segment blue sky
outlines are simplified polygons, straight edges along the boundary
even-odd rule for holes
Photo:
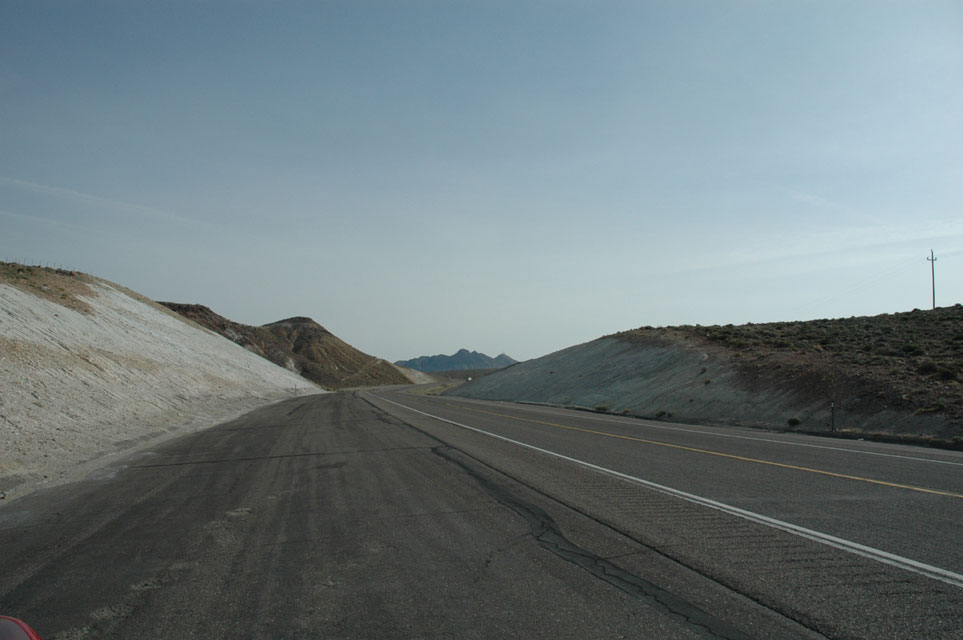
[[[469,2],[421,0],[385,2],[57,2],[5,0],[0,12],[0,259],[64,265],[118,282],[156,299],[204,303],[233,320],[255,324],[306,314],[364,351],[393,360],[469,348],[527,359],[619,330],[645,325],[745,323],[884,313],[930,307],[929,249],[937,251],[937,304],[963,303],[963,5],[958,2],[755,2]]]

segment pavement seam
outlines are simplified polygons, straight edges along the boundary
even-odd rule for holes
[[[818,637],[825,637],[813,627],[793,616],[772,607],[726,584],[696,568],[642,541],[612,525],[536,488],[509,473],[502,471],[379,407],[363,395],[359,396],[374,408],[391,416],[402,424],[439,443],[432,451],[461,468],[480,484],[484,490],[496,500],[514,511],[529,522],[532,534],[544,548],[625,592],[691,624],[696,625],[704,636],[714,638],[751,638],[731,624],[704,611],[682,598],[622,569],[605,559],[582,549],[567,540],[547,513],[498,487],[463,464],[440,452],[444,449],[455,451],[496,474],[502,476],[552,502],[622,536],[638,545],[734,594],[757,606],[799,626]],[[543,540],[538,531],[540,519],[532,513],[541,513],[555,529],[548,540]],[[692,618],[671,607],[683,603],[699,613]],[[510,503],[489,492],[489,486],[509,498]],[[589,557],[596,564],[585,564]],[[564,550],[573,550],[572,554],[564,554]],[[664,595],[669,604],[660,598]],[[651,586],[651,593],[645,588]]]
[[[400,451],[429,449],[430,447],[417,446],[419,447],[396,447],[381,449],[367,449],[321,452],[310,452],[263,456],[215,459],[201,460],[191,460],[175,462],[138,465],[132,465],[126,468],[133,469],[143,469],[169,467],[237,462],[249,462],[306,457],[317,457],[337,455],[350,455],[364,453],[375,453],[389,451]]]
[[[522,499],[507,489],[490,480],[471,466],[448,453],[454,451],[491,471],[504,475],[472,456],[450,445],[435,447],[433,452],[462,470],[475,480],[487,494],[522,517],[528,523],[533,537],[544,548],[559,557],[635,598],[642,600],[670,615],[681,619],[705,637],[732,640],[746,640],[752,638],[733,625],[701,609],[683,598],[623,569],[611,562],[571,542],[549,514],[537,506]]]
[[[387,399],[380,398],[387,402],[431,418],[550,456],[577,464],[589,469],[674,497],[749,521],[780,530],[884,564],[908,571],[958,587],[963,586],[963,575],[844,539],[773,518],[707,498],[676,489],[545,449],[421,411]]]

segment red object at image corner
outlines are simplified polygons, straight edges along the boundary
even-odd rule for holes
[[[4,616],[0,616],[0,640],[42,640],[36,632],[25,623],[17,619]]]

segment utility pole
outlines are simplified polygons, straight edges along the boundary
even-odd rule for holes
[[[932,307],[935,311],[936,306],[935,303],[935,263],[937,259],[935,257],[931,248],[931,256],[926,260],[931,262],[931,271],[932,293]]]

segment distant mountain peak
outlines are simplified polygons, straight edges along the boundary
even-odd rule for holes
[[[462,348],[452,355],[446,355],[440,354],[432,356],[423,356],[409,360],[398,361],[394,364],[425,372],[440,371],[456,371],[478,369],[499,369],[515,363],[516,361],[503,353],[496,358],[492,358],[483,353]]]

